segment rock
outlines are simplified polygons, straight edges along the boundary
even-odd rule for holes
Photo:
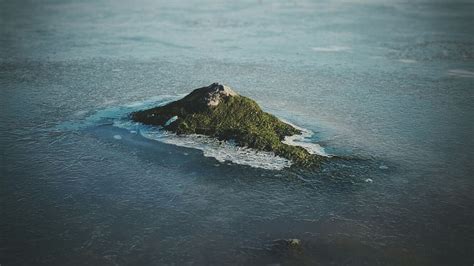
[[[215,83],[208,86],[196,89],[183,98],[165,105],[132,113],[131,118],[135,121],[150,125],[160,126],[169,131],[179,134],[201,134],[216,138],[220,140],[232,141],[239,146],[252,148],[263,151],[268,151],[292,161],[295,165],[307,167],[318,166],[324,157],[310,153],[302,147],[289,145],[282,142],[286,137],[301,133],[301,131],[281,121],[276,117],[261,110],[257,103],[251,99],[240,95],[227,86]]]
[[[303,252],[301,241],[298,239],[277,239],[279,240],[274,240],[271,247],[271,251],[276,254],[278,254],[282,256],[292,256],[300,254]]]
[[[205,92],[205,100],[208,106],[216,106],[220,103],[223,98],[231,96],[237,96],[237,93],[235,92],[227,86],[223,85],[219,85],[218,83],[213,83],[204,90]]]
[[[301,241],[298,239],[288,239],[287,241],[289,246],[292,248],[299,248],[301,245]]]

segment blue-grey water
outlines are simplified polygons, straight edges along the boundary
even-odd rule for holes
[[[6,265],[298,265],[472,265],[474,261],[474,119],[474,3],[468,0],[366,1],[153,1],[18,1],[0,0],[0,133],[1,157],[0,188],[0,265]],[[203,151],[160,142],[117,124],[128,110],[135,110],[152,98],[159,104],[216,81],[227,84],[243,95],[253,98],[266,110],[315,133],[311,141],[320,144],[327,152],[347,159],[333,159],[318,171],[310,173],[294,170],[267,170],[204,156]],[[297,255],[276,249],[273,240],[295,238],[301,239],[303,252]]]

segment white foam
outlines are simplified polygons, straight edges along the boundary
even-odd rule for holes
[[[323,147],[316,143],[307,142],[307,138],[311,136],[311,135],[307,136],[304,134],[299,135],[287,136],[282,142],[285,144],[293,146],[298,146],[303,148],[309,152],[311,154],[316,154],[321,156],[330,157],[325,151]]]
[[[144,137],[150,139],[173,145],[201,150],[206,157],[212,157],[222,163],[229,162],[260,168],[274,170],[280,170],[292,165],[291,161],[276,155],[272,152],[265,152],[238,146],[232,141],[220,141],[216,139],[201,135],[193,135],[179,136],[175,134],[164,130],[160,127],[147,126],[130,120],[128,116],[132,112],[162,105],[182,97],[182,95],[170,96],[167,95],[153,98],[149,101],[135,102],[120,106],[111,107],[103,109],[79,121],[69,121],[58,126],[57,129],[77,130],[99,125],[110,124],[116,127],[122,128],[132,133],[139,133]],[[306,149],[309,153],[325,156],[329,156],[319,144],[309,142],[309,138],[313,134],[311,131],[292,125],[302,131],[302,134],[288,137],[283,141],[285,144],[300,146]],[[171,124],[178,117],[174,117],[167,121]],[[119,140],[123,137],[119,135],[114,135],[113,138]]]
[[[311,49],[316,52],[335,52],[348,51],[352,49],[350,47],[342,46],[330,46],[326,47],[312,47]]]
[[[192,134],[194,135],[177,135],[171,132],[164,130],[160,127],[149,126],[128,120],[118,120],[114,122],[114,126],[130,130],[138,131],[144,137],[153,140],[182,147],[197,149],[202,151],[204,156],[213,158],[222,163],[227,161],[238,164],[247,165],[252,167],[273,170],[280,170],[286,167],[290,167],[292,163],[290,160],[277,156],[271,152],[263,152],[248,148],[238,146],[232,141],[222,141],[202,135]]]
[[[474,71],[470,71],[461,69],[453,69],[448,71],[448,75],[453,76],[467,78],[474,78]]]
[[[301,147],[307,150],[310,154],[314,154],[327,157],[331,157],[331,155],[325,152],[324,148],[319,145],[319,144],[312,142],[311,142],[310,138],[312,137],[314,133],[308,129],[302,128],[282,119],[279,119],[286,123],[301,131],[301,134],[290,136],[286,136],[282,142],[283,143],[288,145],[297,146]]]
[[[140,131],[141,135],[147,138],[159,141],[165,143],[183,147],[197,149],[203,151],[203,155],[207,157],[211,157],[222,163],[229,161],[238,164],[252,166],[250,167],[262,168],[272,170],[280,170],[286,167],[290,167],[292,163],[287,159],[277,156],[271,152],[263,152],[248,148],[236,146],[232,141],[220,141],[216,139],[201,135],[194,134],[192,135],[178,135],[156,128],[144,126]]]

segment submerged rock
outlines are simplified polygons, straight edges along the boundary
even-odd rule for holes
[[[282,259],[283,264],[290,265],[304,265],[307,263],[303,263],[305,258],[303,247],[299,239],[277,239],[270,245],[269,249],[273,256]]]
[[[289,145],[282,142],[287,136],[301,134],[301,131],[281,121],[273,115],[263,112],[255,101],[240,95],[228,87],[214,82],[209,86],[196,89],[182,99],[157,107],[132,113],[131,118],[135,121],[150,125],[162,126],[166,130],[180,134],[202,134],[222,140],[234,141],[237,145],[252,148],[263,151],[273,152],[277,155],[290,160],[297,166],[317,166],[323,157],[310,153],[302,147]]]
[[[272,249],[275,250],[283,251],[292,250],[301,251],[302,247],[301,246],[301,241],[298,239],[276,239],[278,240],[274,240],[272,244]]]

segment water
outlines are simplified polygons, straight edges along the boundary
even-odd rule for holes
[[[472,28],[474,5],[469,1],[352,1],[330,2],[302,1],[242,1],[238,3],[147,1],[66,1],[0,1],[0,87],[1,105],[0,265],[106,265],[221,264],[396,265],[471,265],[474,261],[474,227],[473,133],[474,36]],[[254,99],[267,111],[315,133],[310,139],[328,153],[350,158],[333,160],[316,173],[287,170],[269,170],[206,157],[203,151],[156,141],[117,124],[117,114],[140,105],[178,98],[193,89],[216,81],[228,84],[240,93]],[[272,246],[275,239],[301,238],[304,253],[297,257],[276,251]]]

